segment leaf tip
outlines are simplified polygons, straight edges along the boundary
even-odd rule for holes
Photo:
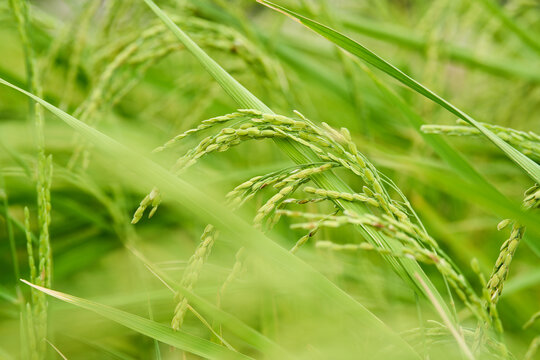
[[[282,7],[276,4],[266,0],[255,0],[259,3],[271,9],[281,13],[287,16],[293,20],[299,23],[301,23],[301,22],[293,13]]]

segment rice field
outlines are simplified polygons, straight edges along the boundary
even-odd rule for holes
[[[274,0],[46,0],[6,0],[0,4],[0,359],[530,359],[540,359],[540,4],[535,0]]]

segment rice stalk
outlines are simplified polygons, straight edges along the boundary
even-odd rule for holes
[[[47,156],[45,152],[44,119],[43,108],[37,103],[30,103],[30,115],[34,122],[37,146],[37,178],[36,185],[37,195],[39,236],[38,241],[38,265],[31,265],[31,275],[38,284],[50,287],[52,280],[52,254],[50,242],[49,229],[51,220],[50,213],[51,209],[50,194],[52,179],[52,155]],[[27,76],[31,91],[39,97],[43,96],[36,60],[34,48],[29,34],[30,20],[30,4],[25,0],[10,0],[10,5],[15,18],[25,55],[25,61]],[[31,348],[29,352],[34,359],[43,359],[46,354],[47,318],[47,301],[44,294],[33,294],[31,305],[27,303],[28,329],[26,334],[30,339]],[[30,248],[29,255],[33,257],[33,252]],[[28,219],[27,224],[27,240],[28,238]],[[31,241],[29,246],[33,247]]]
[[[209,340],[249,356],[274,358],[281,346],[302,359],[337,357],[361,354],[374,358],[401,357],[422,358],[451,358],[465,347],[477,358],[514,359],[506,345],[519,356],[536,357],[532,332],[519,331],[535,298],[516,294],[532,294],[540,273],[527,266],[538,251],[536,212],[523,212],[493,186],[514,192],[517,183],[487,153],[478,164],[465,161],[441,137],[415,133],[426,118],[436,123],[440,114],[435,107],[421,103],[417,114],[407,89],[389,90],[375,78],[380,94],[364,74],[349,67],[360,60],[307,40],[303,35],[248,0],[196,0],[162,3],[175,11],[174,24],[159,25],[140,1],[88,1],[84,4],[63,4],[67,17],[50,12],[49,4],[37,4],[31,26],[31,42],[40,53],[39,77],[46,78],[47,92],[38,98],[16,87],[83,134],[75,147],[66,143],[64,123],[47,125],[47,150],[61,159],[83,144],[74,173],[55,165],[55,228],[56,282],[75,291],[95,289],[120,306],[135,306],[143,311],[151,300],[150,321],[43,288],[39,290],[97,312],[138,332],[120,332],[104,343],[54,335],[69,332],[83,310],[73,311],[74,317],[50,316],[48,338],[71,356],[88,352],[88,344],[93,354],[129,357],[138,350],[150,355],[152,343],[162,341],[190,352],[189,337],[199,345],[190,349],[203,350]],[[319,15],[339,28],[354,16],[363,26],[386,30],[380,20],[364,23],[361,16],[407,23],[413,15],[421,17],[420,56],[397,52],[392,63],[406,66],[406,73],[425,75],[427,82],[488,118],[504,118],[516,128],[530,117],[536,103],[535,71],[530,53],[496,19],[486,18],[477,5],[440,0],[429,4],[380,1],[335,3],[301,0],[304,11]],[[9,145],[5,152],[0,151],[0,170],[9,188],[9,202],[0,200],[6,220],[4,279],[10,280],[9,241],[25,232],[31,282],[42,282],[45,253],[40,253],[41,223],[48,221],[41,211],[51,196],[37,190],[38,206],[31,206],[30,167],[49,166],[31,158],[17,95],[2,87],[1,134]],[[174,265],[151,271],[176,295],[172,310],[155,305],[170,298],[162,290],[150,291],[124,265],[130,265],[121,246],[134,250],[138,242],[159,262],[173,253],[177,216],[165,215],[140,225],[145,236],[158,232],[158,241],[142,243],[126,216],[135,198],[155,185],[133,217],[136,223],[146,212],[154,216],[162,200],[177,202],[186,221],[210,222],[225,235],[218,241],[238,250],[237,254],[212,250],[217,240],[203,236],[178,283],[160,274],[179,269]],[[16,288],[0,287],[3,321],[0,357],[17,357],[9,354],[20,343],[21,357],[38,359],[40,315],[35,313],[41,294],[29,288],[27,300],[17,303]],[[527,226],[527,239],[505,242],[494,274],[481,272],[479,262],[470,263],[478,278],[472,286],[458,267],[474,255],[483,265],[489,260],[482,250],[494,230],[484,212],[509,217],[499,227]],[[152,157],[170,159],[171,173],[133,148],[129,149],[56,108],[42,98],[69,109],[85,106],[97,88],[103,88],[98,103],[85,120],[89,125],[110,118],[104,126],[132,144],[144,145],[180,134],[156,150]],[[0,47],[10,55],[0,61],[0,84],[24,83],[20,42],[9,24],[1,33]],[[176,23],[186,29],[197,43],[225,58],[224,66],[244,79],[285,117],[275,114],[200,52],[180,31],[180,43],[165,31]],[[191,50],[242,109],[216,120],[195,123],[211,114],[231,113],[218,88],[185,54],[160,61],[185,49]],[[236,148],[251,140],[272,140],[294,161],[291,165],[265,150],[260,158],[276,160],[263,164]],[[481,123],[484,128],[524,153],[538,141],[529,134]],[[446,39],[453,37],[469,44],[479,39],[475,51],[455,47],[475,62],[458,68],[441,61],[448,56]],[[102,85],[101,76],[148,28],[161,25],[164,31],[144,42],[118,65]],[[292,68],[288,76],[295,81],[294,98],[288,99],[281,77],[283,68],[271,58],[276,55]],[[514,19],[533,26],[536,8],[519,0],[507,5],[521,8]],[[523,76],[519,84],[485,76],[483,66],[502,62],[499,75]],[[226,206],[211,192],[225,181],[239,184],[225,196]],[[329,119],[338,129],[286,111],[299,105],[314,119]],[[538,184],[525,193],[525,207],[539,207]],[[430,304],[451,322],[447,324],[425,319]],[[109,325],[91,322],[76,330],[89,335]],[[487,62],[482,48],[511,53],[515,60],[494,55]],[[90,168],[86,168],[94,147],[106,155]],[[532,251],[517,256],[510,250],[525,241]],[[236,215],[244,206],[254,210],[249,221]],[[505,86],[511,86],[504,102],[493,100]],[[382,314],[382,322],[363,306],[364,301]],[[9,4],[0,2],[0,22],[5,20]],[[481,163],[490,167],[485,179],[475,169]],[[195,180],[192,185],[182,180],[194,166]],[[398,178],[399,188],[381,172],[383,168]],[[226,164],[253,164],[223,173]],[[459,122],[456,132],[478,134]],[[524,261],[514,279],[507,272]],[[159,323],[164,319],[178,328],[175,332]],[[231,149],[225,165],[217,156]],[[411,289],[436,300],[424,302]],[[432,283],[448,288],[441,297]],[[384,264],[395,266],[398,277],[392,275]],[[110,298],[118,287],[130,290]],[[339,126],[351,126],[359,151],[348,130]],[[408,330],[397,336],[388,327]],[[462,75],[474,86],[464,88]],[[17,305],[22,307],[17,331]],[[427,222],[428,232],[414,210]],[[257,272],[270,275],[261,282]],[[253,217],[260,232],[249,225]],[[431,148],[442,159],[432,158]],[[47,345],[48,356],[57,356]],[[179,60],[178,69],[168,66]],[[326,9],[340,16],[325,15]]]
[[[537,312],[531,316],[531,318],[523,325],[523,329],[525,329],[531,327],[534,323],[540,319],[540,311]]]
[[[11,218],[9,214],[9,203],[8,199],[7,188],[5,182],[4,176],[0,175],[0,196],[2,200],[4,208],[4,214],[6,226],[7,233],[13,266],[14,274],[16,282],[20,277],[20,269],[15,240],[13,225]]]
[[[435,308],[439,314],[442,319],[444,323],[455,339],[459,347],[462,351],[466,358],[470,360],[474,360],[475,357],[466,342],[462,333],[461,328],[456,328],[453,323],[448,317],[441,305],[437,303],[437,299],[432,295],[427,298],[433,303]],[[420,276],[418,276],[418,280],[424,285],[429,295],[430,295],[429,289]]]
[[[418,328],[411,329],[401,333],[407,340],[420,346],[420,341],[429,349],[431,348],[438,349],[449,344],[452,341],[456,340],[449,335],[448,328],[442,323],[432,320],[428,320],[428,325],[422,333]],[[483,353],[491,359],[506,359],[509,357],[500,353],[500,343],[493,339],[488,339],[483,346]],[[465,327],[461,328],[461,332],[467,343],[474,341],[476,334],[475,330]]]

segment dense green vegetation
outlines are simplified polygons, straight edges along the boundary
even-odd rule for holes
[[[46,1],[11,0],[0,2],[0,359],[226,359],[230,358],[307,359],[534,359],[540,357],[540,215],[540,6],[535,0],[411,1],[249,0],[126,0]]]

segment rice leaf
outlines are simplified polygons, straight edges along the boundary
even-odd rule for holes
[[[176,331],[169,327],[142,317],[129,313],[101,304],[60,292],[35,285],[25,280],[20,280],[24,283],[42,292],[58,299],[77,306],[84,309],[92,311],[106,318],[133,330],[139,333],[188,352],[210,359],[251,359],[251,357],[235,352],[204,339],[190,334],[182,330]]]
[[[288,274],[287,278],[296,280],[321,301],[331,303],[337,308],[347,312],[350,319],[363,326],[354,330],[366,337],[366,346],[385,348],[391,346],[397,350],[404,359],[419,359],[418,354],[398,335],[389,328],[378,318],[361,304],[331,282],[323,275],[278,245],[244,221],[219,202],[196,187],[179,178],[143,155],[132,150],[38,97],[0,78],[0,83],[5,85],[33,99],[83,135],[85,139],[107,154],[110,160],[116,160],[118,164],[128,168],[140,178],[147,180],[149,184],[156,185],[168,193],[180,204],[202,220],[210,222],[237,241],[236,246],[245,246],[267,261],[278,270],[282,270]],[[132,174],[121,174],[131,178]]]
[[[540,82],[540,72],[534,67],[525,62],[511,58],[496,56],[487,56],[474,53],[467,48],[451,43],[441,41],[437,43],[437,48],[441,57],[446,58],[452,62],[459,63],[472,69],[476,69],[499,77],[514,77],[533,82]],[[393,24],[389,24],[367,18],[360,18],[356,16],[347,16],[343,19],[341,19],[344,26],[360,34],[402,47],[416,51],[420,54],[425,55],[429,45],[428,36],[413,32],[407,28]]]
[[[455,106],[409,76],[365,47],[348,37],[326,26],[271,2],[264,0],[256,0],[260,3],[272,9],[282,13],[290,17],[329,40],[344,50],[349,52],[389,75],[411,89],[438,104],[453,114],[466,121],[475,127],[500,149],[536,182],[540,183],[540,166],[520,152],[501,139],[470,116]]]
[[[197,310],[225,327],[240,338],[253,346],[257,349],[267,349],[278,354],[280,358],[291,358],[290,354],[286,353],[280,346],[260,332],[254,329],[235,316],[221,309],[210,302],[179,284],[173,282],[168,275],[155,266],[141,253],[133,248],[129,247],[130,251],[142,262],[149,271],[168,286],[174,284],[174,288],[178,290]]]

